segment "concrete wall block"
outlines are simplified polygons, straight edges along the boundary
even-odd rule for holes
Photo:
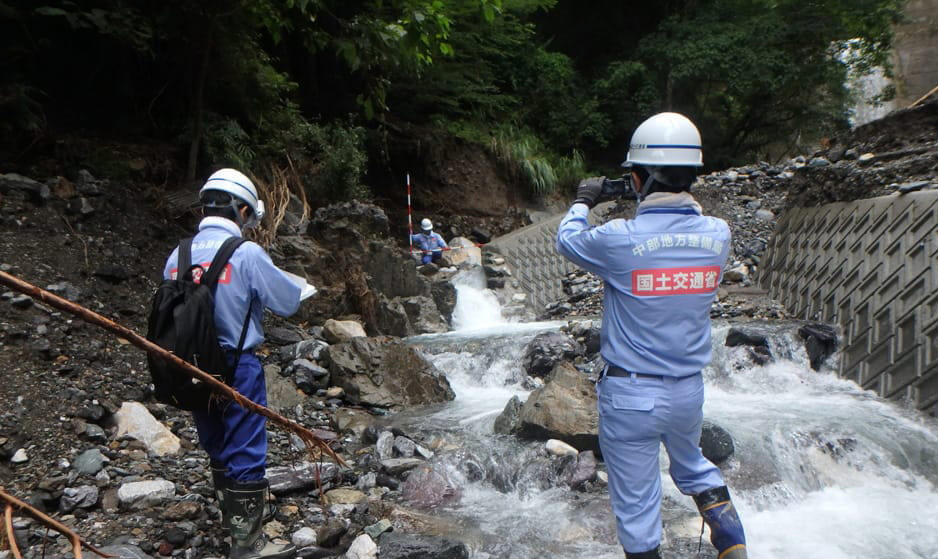
[[[844,329],[846,346],[841,355],[841,374],[890,397],[913,396],[919,407],[936,405],[938,401],[938,231],[938,191],[933,190],[788,211],[779,221],[775,236],[769,244],[764,261],[762,285],[795,316],[838,322]],[[934,371],[921,380],[917,377],[925,366]]]
[[[923,409],[938,402],[938,365],[927,368],[916,382],[914,388],[914,400],[918,409]]]
[[[893,366],[886,373],[887,382],[886,385],[886,396],[892,398],[900,398],[907,395],[906,388],[919,378],[920,369],[920,362],[919,358],[920,354],[919,347],[917,346],[900,355],[898,353],[895,357]]]

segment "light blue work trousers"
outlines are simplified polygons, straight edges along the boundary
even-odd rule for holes
[[[660,443],[664,444],[670,460],[669,472],[678,489],[686,495],[696,495],[706,490],[725,485],[719,469],[703,456],[699,446],[703,415],[704,387],[701,374],[677,378],[612,377],[604,376],[597,384],[599,419],[599,440],[603,456],[608,468],[610,500],[616,518],[619,541],[627,552],[638,553],[655,549],[661,542],[661,478],[658,458]]]

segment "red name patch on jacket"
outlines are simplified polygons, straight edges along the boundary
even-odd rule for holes
[[[211,265],[211,261],[199,264],[200,268],[194,268],[192,272],[194,282],[198,284],[204,272],[208,270]],[[232,265],[228,262],[219,277],[218,284],[228,284],[231,282],[232,274]],[[174,268],[170,270],[170,279],[177,279],[178,269]]]
[[[699,267],[665,268],[636,270],[632,271],[632,291],[635,296],[642,296],[685,295],[689,294],[712,293],[717,289],[720,272],[720,267],[715,266]]]

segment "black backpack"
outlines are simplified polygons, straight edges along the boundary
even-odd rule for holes
[[[191,263],[192,237],[180,241],[176,279],[163,280],[154,296],[148,321],[147,339],[215,377],[226,384],[231,384],[235,367],[243,349],[253,305],[249,305],[238,346],[235,366],[230,366],[223,349],[219,344],[214,317],[214,293],[219,279],[232,254],[245,240],[239,237],[230,237],[221,246],[207,271],[200,265]],[[207,385],[166,360],[148,354],[148,365],[155,388],[155,396],[158,401],[183,410],[207,410],[213,392]],[[192,278],[195,269],[203,271],[199,283]]]

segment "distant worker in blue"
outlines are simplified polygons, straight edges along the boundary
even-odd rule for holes
[[[447,249],[448,245],[439,234],[433,231],[433,224],[430,219],[424,218],[421,222],[422,233],[412,235],[412,239],[421,252],[421,263],[426,264],[432,262],[437,262],[442,259],[443,249]]]
[[[267,436],[264,417],[250,412],[234,402],[222,400],[203,411],[192,412],[201,444],[209,455],[213,480],[225,523],[231,537],[230,559],[283,559],[295,557],[296,548],[291,544],[274,544],[263,534],[263,523],[271,515],[267,505],[268,483],[266,476]],[[260,362],[252,350],[263,341],[262,319],[265,307],[282,316],[288,316],[299,310],[302,288],[277,267],[260,245],[247,241],[235,251],[218,281],[215,296],[215,324],[221,345],[232,363],[238,359],[231,386],[253,402],[263,405],[267,403],[265,379]],[[207,269],[224,241],[233,236],[241,237],[243,230],[255,226],[264,214],[263,204],[252,181],[238,170],[221,169],[210,176],[200,191],[200,200],[204,216],[191,243],[191,263],[200,264]],[[175,278],[178,273],[178,247],[167,259],[163,274],[165,279]]]
[[[600,351],[606,365],[597,383],[600,446],[609,471],[609,490],[620,542],[628,559],[660,559],[661,523],[661,483],[658,459],[661,442],[670,457],[670,476],[683,493],[693,497],[711,532],[711,541],[722,559],[746,559],[747,553],[743,528],[719,469],[703,456],[699,446],[703,417],[704,387],[701,371],[711,360],[711,308],[730,249],[730,229],[724,220],[702,215],[702,209],[689,192],[698,168],[703,165],[700,134],[694,124],[683,115],[665,112],[647,119],[634,132],[624,167],[640,202],[634,219],[616,219],[597,227],[590,227],[586,217],[603,190],[604,177],[586,179],[580,183],[575,201],[558,228],[557,249],[565,258],[604,279],[604,305]]]

